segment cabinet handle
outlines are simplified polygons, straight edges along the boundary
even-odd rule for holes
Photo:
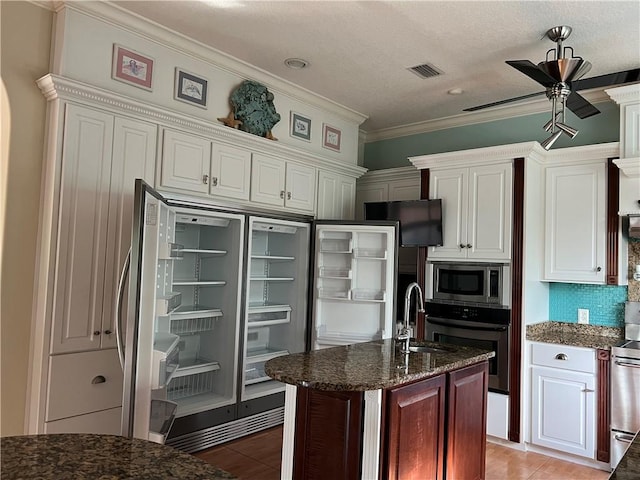
[[[472,245],[470,244],[468,244],[467,243],[466,248],[470,248],[468,249],[472,248]]]
[[[567,355],[563,353],[560,353],[555,356],[555,359],[560,360],[568,360],[568,356]]]
[[[285,192],[286,191],[282,190],[280,192],[280,198],[283,199],[284,199]]]
[[[105,332],[105,334],[109,335],[113,332],[110,330],[105,330],[104,334]]]
[[[218,181],[217,177],[212,177],[211,181],[212,185],[213,186],[217,186],[218,182]]]
[[[287,199],[290,200],[291,200],[292,196],[291,192],[287,192]]]
[[[595,391],[596,390],[586,388],[582,390],[582,392],[587,393],[591,393]]]
[[[93,384],[97,384],[104,383],[106,382],[106,378],[104,376],[100,375],[94,377],[91,382]]]
[[[461,243],[460,245],[459,243],[459,248],[464,249],[462,248],[466,248],[466,247],[465,245]]]
[[[598,266],[596,269],[597,272],[599,272],[603,269],[602,268]]]
[[[101,331],[97,330],[92,333],[97,336],[101,334]]]
[[[208,184],[209,175],[205,174],[204,174],[202,178],[203,180],[203,184]]]

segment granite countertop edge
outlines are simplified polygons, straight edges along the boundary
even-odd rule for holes
[[[361,367],[367,368],[369,373],[378,367],[381,372],[380,378],[352,379],[340,378],[340,371],[335,375],[324,365],[320,362],[309,370],[302,372],[298,369],[310,354],[315,358],[330,357],[349,348],[363,348],[367,344],[382,345],[381,340],[362,344],[357,344],[274,358],[265,364],[265,373],[272,378],[281,382],[299,387],[304,387],[327,391],[366,391],[391,388],[442,374],[481,362],[494,357],[496,352],[464,347],[454,347],[450,353],[410,353],[410,367],[405,370],[400,369],[392,371],[392,376],[385,377],[393,367],[388,365],[381,366],[374,363],[366,364],[363,357],[362,365],[350,365],[354,370]],[[420,344],[433,344],[433,342],[416,342]],[[424,367],[425,363],[429,363],[429,367]],[[454,357],[449,360],[448,355]],[[424,361],[428,359],[434,362]]]
[[[548,321],[526,326],[526,340],[547,343],[608,350],[624,341],[624,333],[622,328],[580,324],[554,321]]]

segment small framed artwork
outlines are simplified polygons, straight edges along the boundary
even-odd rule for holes
[[[174,98],[177,100],[195,105],[202,108],[207,108],[207,101],[208,81],[203,78],[179,68],[175,68],[175,87]]]
[[[307,141],[311,142],[311,119],[304,116],[295,112],[291,111],[290,120],[290,136],[301,139]]]
[[[341,130],[338,129],[327,124],[323,124],[323,137],[322,146],[333,151],[340,152],[341,144]]]
[[[112,67],[112,78],[116,80],[124,82],[151,91],[153,73],[154,59],[119,45],[114,44]]]

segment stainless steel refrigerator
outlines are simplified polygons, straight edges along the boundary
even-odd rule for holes
[[[284,385],[265,376],[264,365],[270,358],[313,348],[391,337],[394,324],[397,223],[373,222],[347,226],[344,222],[313,222],[310,217],[271,216],[216,208],[189,201],[169,201],[140,180],[136,181],[133,232],[127,307],[119,328],[125,364],[122,434],[167,443],[187,451],[197,451],[283,422]],[[120,298],[126,292],[121,284]]]

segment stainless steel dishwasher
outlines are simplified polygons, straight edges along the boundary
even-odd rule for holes
[[[635,435],[640,429],[640,302],[626,302],[625,307],[625,341],[620,345],[612,348],[611,362],[611,468],[615,468]]]

